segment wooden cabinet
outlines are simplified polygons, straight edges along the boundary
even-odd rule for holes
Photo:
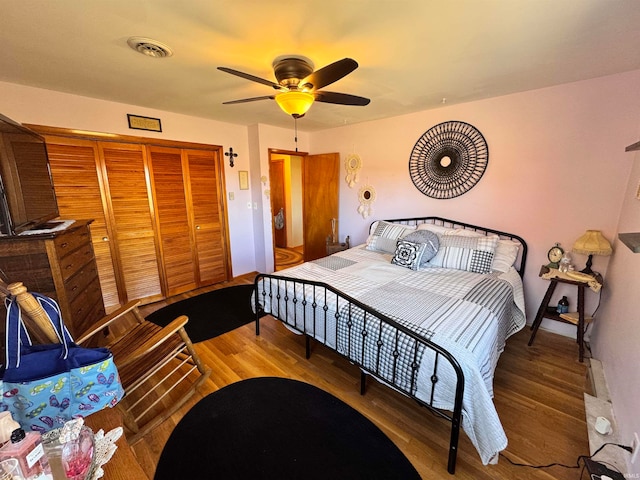
[[[133,299],[140,299],[146,303],[202,286],[227,280],[231,277],[221,148],[203,145],[199,148],[186,148],[195,145],[172,142],[160,146],[136,142],[129,136],[125,141],[102,141],[95,138],[78,138],[55,134],[66,132],[49,127],[32,127],[45,135],[61,218],[93,218],[92,235],[105,307],[110,310]]]
[[[88,221],[77,221],[65,229],[57,232],[28,235],[0,237],[0,267],[10,282],[22,282],[29,291],[39,293],[54,298],[59,304],[65,324],[73,336],[85,331],[105,315],[105,311]]]
[[[227,242],[226,237],[226,217],[224,213],[224,191],[220,188],[222,184],[219,170],[211,167],[215,164],[214,152],[208,152],[196,150],[186,150],[185,154],[188,165],[190,202],[192,215],[191,222],[195,239],[195,248],[198,278],[199,285],[206,285],[223,281],[229,278],[230,274],[225,256]]]
[[[112,143],[99,143],[100,163],[103,178],[104,198],[108,214],[108,242],[111,248],[116,276],[115,282],[119,293],[120,303],[123,304],[133,299],[144,299],[148,302],[162,299],[162,293],[160,273],[161,267],[158,257],[155,239],[154,219],[148,185],[148,164],[146,150],[143,145]]]
[[[206,151],[157,147],[149,147],[152,182],[154,193],[158,231],[164,268],[164,278],[168,295],[174,295],[202,286],[229,279],[229,271],[226,259],[226,222],[224,214],[224,199],[221,194],[219,172],[215,167],[216,159],[214,152]]]

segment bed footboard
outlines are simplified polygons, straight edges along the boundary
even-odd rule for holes
[[[390,318],[327,284],[314,281],[268,274],[259,274],[255,280],[255,303],[257,312],[270,314],[292,329],[305,335],[307,359],[311,353],[309,344],[311,337],[330,348],[356,365],[361,369],[361,393],[364,393],[366,376],[371,375],[383,383],[413,399],[437,415],[451,422],[451,429],[447,471],[451,474],[455,473],[458,443],[462,417],[462,403],[464,391],[464,373],[458,362],[451,353],[430,340],[428,335],[422,335],[411,330],[398,319]],[[435,407],[444,396],[453,407],[451,411]],[[260,334],[260,314],[256,314],[256,335]]]

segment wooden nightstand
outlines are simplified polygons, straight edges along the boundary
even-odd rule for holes
[[[326,250],[327,256],[337,252],[345,250],[350,248],[350,238],[348,235],[345,239],[345,242],[342,243],[338,242],[331,242],[331,238],[332,237],[328,236],[326,242]]]
[[[577,342],[579,346],[579,361],[583,363],[584,355],[584,327],[586,322],[590,321],[591,317],[585,316],[584,309],[584,297],[585,287],[590,287],[590,282],[567,278],[564,276],[554,276],[554,274],[560,275],[560,273],[543,265],[539,275],[541,277],[551,275],[548,279],[550,283],[546,293],[540,305],[535,319],[531,327],[532,333],[528,345],[532,345],[539,327],[542,322],[543,318],[548,318],[577,326]],[[578,298],[577,311],[569,314],[560,314],[548,309],[549,303],[558,283],[574,285],[577,287]],[[596,273],[594,279],[602,288],[603,282],[601,275]]]

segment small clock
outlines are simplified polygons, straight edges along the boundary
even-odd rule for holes
[[[550,262],[547,267],[556,269],[559,268],[559,263],[562,258],[564,254],[564,250],[561,248],[559,243],[556,243],[554,247],[549,250],[547,255]]]

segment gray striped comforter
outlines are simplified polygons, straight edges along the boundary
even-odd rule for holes
[[[516,271],[483,275],[451,269],[431,268],[416,272],[390,263],[391,255],[367,250],[359,246],[319,260],[278,272],[278,275],[327,283],[403,324],[452,353],[462,367],[465,377],[465,392],[463,400],[463,427],[485,464],[497,461],[497,453],[507,447],[507,440],[493,403],[493,374],[507,338],[525,325],[522,282]],[[340,297],[329,295],[322,289],[272,283],[263,287],[274,294],[263,297],[264,309],[316,338],[341,353],[355,359],[364,366],[380,372],[381,380],[397,385],[437,408],[452,410],[456,377],[451,367],[443,361],[438,364],[438,384],[435,390],[430,379],[433,372],[434,352],[427,349],[412,350],[413,340],[407,337],[398,340],[408,348],[393,354],[396,331],[367,316],[366,327],[363,313]],[[417,373],[410,365],[418,364]]]

